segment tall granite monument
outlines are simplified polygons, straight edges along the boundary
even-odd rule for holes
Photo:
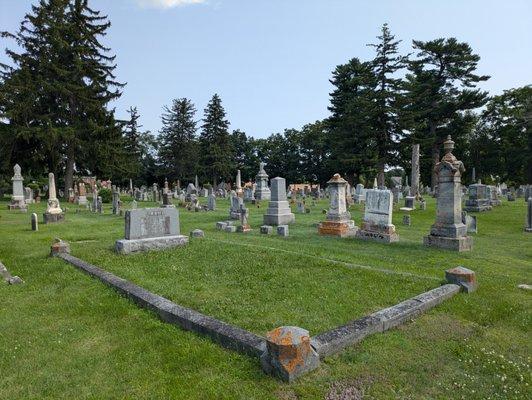
[[[437,247],[458,251],[469,251],[472,247],[472,241],[471,237],[467,236],[467,227],[462,221],[461,190],[461,177],[465,170],[463,163],[457,159],[452,153],[454,145],[450,135],[444,143],[444,155],[441,160],[435,167],[434,171],[437,177],[438,187],[437,205],[436,222],[431,226],[430,234],[424,237],[424,244],[428,246]]]
[[[276,177],[271,180],[271,199],[268,205],[266,212],[263,217],[263,221],[264,225],[285,225],[295,222],[295,217],[291,210],[287,200],[286,189],[286,182],[284,178]]]
[[[55,178],[53,173],[49,173],[49,193],[47,207],[46,211],[43,216],[44,218],[44,224],[59,222],[64,220],[64,214],[61,208],[58,200],[56,194]]]
[[[265,163],[260,162],[260,166],[258,174],[256,176],[256,186],[254,196],[255,200],[259,201],[263,200],[267,201],[271,199],[271,192],[268,186],[268,176],[264,169]]]
[[[11,210],[18,209],[23,211],[27,211],[27,206],[25,200],[23,184],[23,178],[21,174],[21,167],[17,164],[13,167],[14,173],[12,180],[12,192],[11,201],[7,208]]]
[[[358,229],[355,225],[354,221],[351,219],[351,215],[346,206],[346,190],[347,182],[337,173],[327,182],[330,199],[330,206],[326,216],[326,220],[319,225],[318,229],[319,235],[331,235],[343,237],[354,236]]]

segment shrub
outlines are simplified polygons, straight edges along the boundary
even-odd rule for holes
[[[102,198],[102,203],[110,203],[112,200],[112,193],[110,189],[106,188],[103,188],[99,190],[98,195],[99,196]]]

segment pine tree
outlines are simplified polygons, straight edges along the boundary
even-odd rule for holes
[[[330,81],[335,88],[331,95],[329,110],[331,115],[326,122],[329,137],[328,141],[330,148],[329,167],[331,171],[337,172],[348,178],[359,179],[361,175],[370,175],[375,173],[377,166],[378,159],[375,123],[376,118],[375,95],[377,84],[377,78],[373,71],[373,64],[366,62],[361,62],[358,58],[354,58],[346,64],[337,66]]]
[[[474,74],[480,57],[474,53],[468,44],[459,42],[454,38],[445,39],[442,38],[426,42],[414,40],[412,45],[417,52],[417,58],[409,62],[409,72],[406,77],[407,99],[407,105],[404,119],[410,132],[409,142],[416,142],[421,144],[422,152],[431,154],[431,185],[434,190],[436,182],[434,167],[440,158],[440,151],[442,142],[448,133],[448,127],[456,118],[460,118],[464,112],[478,108],[485,104],[488,98],[487,93],[476,88],[476,84],[490,78],[486,76],[482,76]],[[423,179],[427,177],[427,167],[421,170]],[[454,132],[453,141],[462,140]]]
[[[141,131],[142,125],[139,124],[139,120],[140,116],[136,107],[130,107],[127,111],[129,118],[124,124],[123,134],[124,146],[124,155],[126,159],[127,172],[124,174],[124,178],[137,180],[139,175],[142,171],[143,163],[143,159],[150,150],[150,135],[149,131]]]
[[[163,127],[160,132],[160,136],[161,145],[159,151],[159,158],[162,164],[166,177],[172,180],[192,180],[197,173],[198,163],[198,145],[196,135],[197,131],[195,117],[196,110],[192,102],[188,98],[174,99],[170,108],[165,105],[164,112],[161,118]]]
[[[121,126],[114,118],[114,111],[107,108],[110,102],[121,95],[120,89],[123,85],[117,82],[113,72],[116,67],[113,56],[106,55],[110,50],[101,44],[100,39],[111,25],[107,18],[88,6],[88,0],[41,0],[25,17],[16,35],[4,34],[15,39],[22,49],[20,53],[8,50],[13,66],[2,65],[2,83],[0,87],[0,102],[2,106],[2,115],[8,119],[16,138],[13,149],[16,156],[21,149],[50,170],[56,172],[64,161],[65,171],[65,188],[72,187],[74,169],[83,170],[113,178],[123,174],[123,144]]]
[[[398,141],[401,135],[399,125],[399,118],[402,95],[402,79],[395,76],[397,72],[406,67],[408,57],[399,54],[398,47],[401,40],[395,40],[395,36],[391,34],[387,24],[383,24],[381,31],[381,35],[377,37],[380,43],[367,45],[375,48],[376,55],[371,63],[377,82],[375,90],[375,123],[377,164],[377,178],[379,186],[385,186],[385,177],[384,173],[386,165],[396,165]]]
[[[232,151],[234,155],[234,168],[239,169],[243,180],[253,180],[258,170],[260,161],[256,153],[254,137],[248,137],[245,132],[238,129],[236,129],[230,135],[232,147]]]
[[[205,109],[201,134],[199,139],[201,151],[201,159],[205,177],[212,180],[213,184],[216,185],[219,178],[231,180],[231,173],[233,169],[233,156],[231,142],[228,129],[230,123],[225,119],[226,115],[219,96],[215,93]]]

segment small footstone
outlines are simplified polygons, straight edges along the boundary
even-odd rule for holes
[[[403,225],[405,225],[410,226],[411,224],[411,216],[409,215],[403,215]]]
[[[58,238],[55,238],[53,242],[51,247],[51,251],[50,255],[53,256],[57,256],[60,254],[70,254],[70,247],[68,243]]]
[[[461,286],[462,290],[468,293],[475,291],[477,287],[475,272],[462,266],[458,266],[458,267],[451,269],[445,271],[445,277],[447,282]]]
[[[190,236],[194,238],[204,238],[205,236],[204,231],[199,229],[196,229],[190,232]]]
[[[311,345],[309,333],[307,330],[298,327],[288,326],[284,326],[275,329],[269,332],[266,337],[266,349],[261,358],[261,363],[265,372],[276,376],[287,382],[291,382],[303,374],[312,370],[319,366],[319,356]]]
[[[277,226],[277,233],[279,236],[288,237],[289,235],[289,226],[287,225],[281,225]]]
[[[13,276],[8,279],[8,284],[12,285],[23,284],[24,282],[21,278],[17,276]]]
[[[524,284],[519,284],[518,287],[519,289],[528,290],[532,290],[532,285]]]
[[[227,225],[226,227],[225,225],[224,231],[227,232],[232,233],[236,232],[237,228],[236,226],[232,225]]]
[[[217,222],[216,224],[216,228],[219,230],[224,230],[225,228],[228,224],[225,222]]]
[[[265,234],[269,235],[273,233],[273,227],[269,225],[264,225],[260,227],[260,232],[261,234]]]
[[[38,231],[38,217],[36,213],[32,213],[31,216],[31,225],[32,231]]]

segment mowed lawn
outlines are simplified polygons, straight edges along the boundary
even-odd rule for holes
[[[532,234],[523,232],[527,204],[521,198],[478,215],[479,234],[474,235],[474,251],[462,254],[423,247],[421,238],[428,233],[435,216],[435,199],[429,198],[427,211],[412,211],[412,226],[402,226],[403,212],[397,210],[393,216],[401,241],[390,245],[318,236],[315,224],[324,219],[322,211],[328,204],[323,200],[307,214],[296,214],[296,224],[290,226],[290,238],[260,235],[259,228],[266,203],[260,208],[250,205],[251,234],[217,232],[214,223],[227,219],[229,202],[218,200],[218,212],[190,212],[180,208],[181,230],[184,235],[197,227],[205,231],[206,239],[192,239],[187,247],[120,257],[113,252],[114,240],[123,238],[124,218],[111,215],[109,204],[104,215],[75,211],[76,206],[69,204],[64,224],[40,225],[39,233],[30,231],[30,212],[37,212],[41,221],[45,204],[31,205],[28,213],[7,211],[7,197],[0,205],[0,259],[13,275],[21,276],[26,284],[17,286],[0,285],[0,399],[325,399],[343,399],[341,393],[362,394],[369,399],[523,399],[532,396],[530,362],[531,292],[516,288],[521,283],[532,284]],[[258,360],[222,348],[203,337],[168,324],[63,261],[47,257],[52,239],[57,236],[71,243],[72,254],[181,304],[262,335],[279,325],[297,325],[314,335],[441,285],[446,269],[461,265],[476,271],[480,289],[471,295],[460,294],[413,321],[386,333],[374,335],[336,356],[325,359],[320,368],[289,385],[263,374]],[[360,223],[364,207],[357,205],[350,208],[356,223]]]

